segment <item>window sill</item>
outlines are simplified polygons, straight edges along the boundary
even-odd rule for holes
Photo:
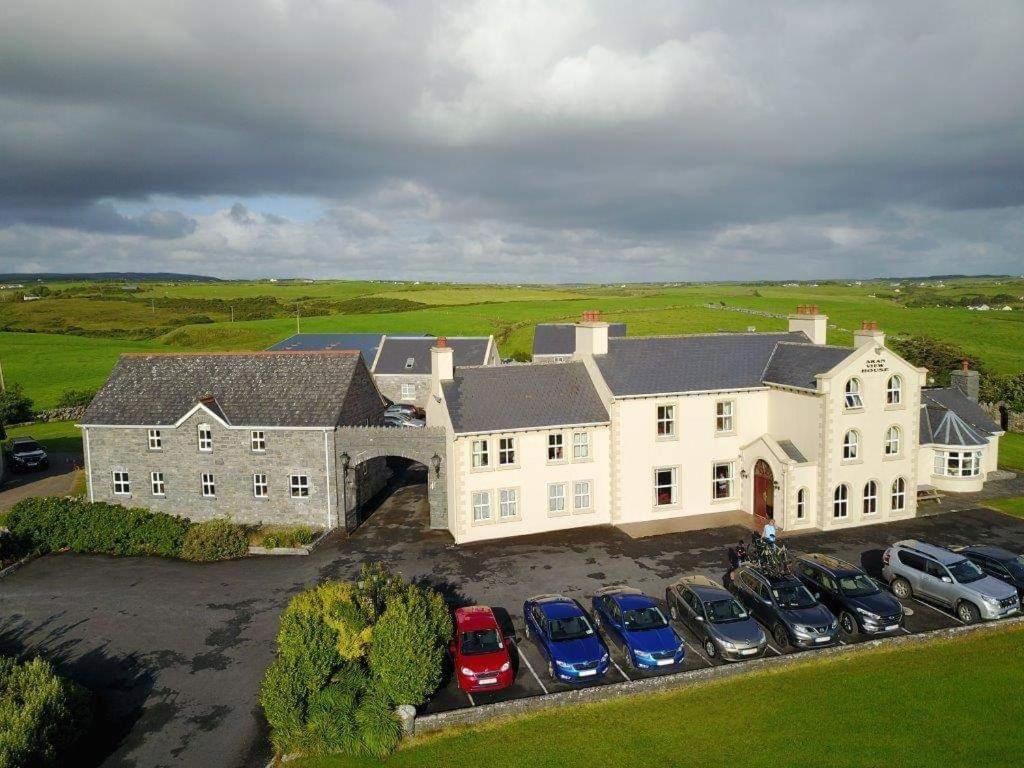
[[[117,498],[129,499],[133,498],[131,493],[123,493],[113,492],[113,496]]]
[[[512,469],[518,469],[521,467],[517,463],[503,464],[499,463],[495,468],[499,470]]]
[[[735,437],[737,433],[735,429],[731,430],[725,431],[715,431],[715,437]]]
[[[589,507],[584,509],[574,509],[572,513],[574,515],[582,515],[591,514],[595,511],[593,507]]]
[[[735,503],[738,501],[738,496],[732,494],[732,496],[720,498],[712,498],[710,503],[720,505],[722,504]]]
[[[841,459],[841,466],[854,466],[858,465],[863,464],[863,459],[857,458],[850,459]]]
[[[679,439],[677,434],[672,434],[670,435],[656,435],[656,442],[673,442]]]
[[[905,404],[899,403],[901,404],[888,404],[884,407],[886,411],[896,411],[905,410],[906,408]]]
[[[883,461],[896,461],[903,460],[905,457],[901,454],[891,454],[889,455],[883,455]]]
[[[564,465],[568,463],[567,459],[564,458],[560,459],[549,459],[545,462],[547,466],[555,466]]]
[[[471,519],[471,526],[481,527],[494,524],[495,520],[492,518],[485,519]]]
[[[859,406],[855,407],[844,407],[843,412],[847,414],[855,414],[862,413],[866,410],[864,406]]]
[[[508,523],[521,522],[522,518],[520,514],[514,515],[516,516],[499,517],[497,521],[499,523]]]
[[[652,510],[653,512],[672,511],[677,511],[681,508],[681,504],[677,502],[673,502],[672,504],[657,505],[653,505]]]
[[[470,473],[483,473],[493,471],[495,467],[489,466],[470,467]]]
[[[253,449],[250,451],[254,454],[264,454],[266,453],[266,449]]]
[[[588,456],[586,457],[574,457],[571,462],[575,464],[584,463],[590,463],[594,461],[593,457]]]
[[[549,510],[546,515],[550,518],[557,518],[570,516],[570,510],[553,511]]]

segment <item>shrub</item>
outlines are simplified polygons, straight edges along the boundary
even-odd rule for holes
[[[315,756],[336,753],[356,754],[361,751],[361,740],[355,715],[359,699],[363,696],[367,686],[367,680],[360,664],[346,664],[328,686],[310,696],[307,712],[307,740],[304,751]]]
[[[388,701],[382,693],[371,689],[364,695],[354,713],[356,727],[364,754],[381,759],[391,753],[397,746],[401,737],[401,727]]]
[[[58,676],[49,663],[41,659],[20,663],[10,658],[0,657],[0,768],[19,768],[23,766],[57,766],[77,764],[80,757],[79,749],[91,724],[88,695],[79,686]]]
[[[185,535],[181,547],[180,558],[196,562],[206,562],[233,559],[245,556],[248,551],[248,535],[243,527],[228,520],[218,519],[192,524]]]
[[[302,681],[297,666],[293,660],[278,656],[266,671],[260,690],[260,702],[269,725],[271,742],[277,751],[284,753],[300,748],[304,741],[305,717],[305,701],[308,691]]]
[[[33,400],[24,393],[23,386],[19,383],[15,383],[0,392],[0,424],[11,425],[32,420]]]
[[[288,547],[297,547],[306,545],[312,542],[315,536],[314,531],[310,528],[305,526],[287,527],[288,528],[265,527],[257,530],[250,538],[250,543],[254,546],[260,546],[269,548]]]
[[[57,408],[78,407],[88,406],[96,394],[96,390],[82,390],[66,389],[62,394],[57,403]]]

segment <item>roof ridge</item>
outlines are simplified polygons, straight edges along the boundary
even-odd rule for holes
[[[660,339],[675,339],[721,337],[733,336],[754,337],[787,336],[790,332],[786,331],[770,332],[721,331],[717,332],[706,332],[686,334],[676,334],[641,336],[635,335],[616,337],[609,337],[609,341],[613,338],[619,341],[627,340],[632,341]],[[783,340],[776,343],[785,343]],[[790,342],[796,344],[801,342]]]
[[[330,355],[349,355],[360,354],[359,350],[348,350],[327,349],[323,350],[244,350],[193,352],[172,351],[122,352],[119,357],[177,357],[181,358],[190,357],[194,358],[218,356],[222,357],[235,356],[243,357],[262,356]]]

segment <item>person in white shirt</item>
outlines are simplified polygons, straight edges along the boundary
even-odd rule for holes
[[[776,540],[777,531],[773,517],[769,517],[764,525],[762,533],[762,538],[774,544]]]

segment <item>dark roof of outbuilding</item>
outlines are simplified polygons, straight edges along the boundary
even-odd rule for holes
[[[572,355],[575,351],[575,324],[537,324],[535,328],[532,351],[532,355]],[[622,337],[626,335],[626,325],[622,323],[609,323],[609,337]]]
[[[429,374],[431,370],[431,362],[430,349],[438,343],[435,337],[397,337],[387,336],[382,343],[373,370],[374,374]],[[447,337],[448,346],[453,350],[454,366],[477,366],[486,364],[490,336],[480,337]]]
[[[123,354],[108,379],[85,412],[81,423],[88,425],[172,425],[204,399],[208,408],[233,426],[305,426],[322,427],[379,423],[384,404],[359,353],[349,352],[271,352],[207,354]]]
[[[500,431],[579,424],[607,423],[608,414],[583,363],[569,362],[554,364],[503,366],[456,369],[454,379],[443,383],[444,394],[455,433]]]
[[[364,361],[368,366],[372,365],[383,337],[383,333],[299,333],[281,341],[269,348],[270,351],[308,351],[357,350],[362,353]]]
[[[986,434],[1001,431],[999,426],[978,403],[968,398],[955,388],[932,388],[922,390],[922,400],[924,404],[932,405],[951,410],[968,424]]]
[[[849,356],[854,351],[850,348],[826,346],[803,343],[780,343],[772,354],[763,375],[764,382],[807,389],[817,389],[816,375],[827,372]]]
[[[753,388],[763,386],[762,376],[773,352],[781,342],[791,342],[795,345],[812,346],[804,333],[747,333],[638,338],[634,337],[610,338],[608,353],[593,358],[614,396],[626,396]]]

